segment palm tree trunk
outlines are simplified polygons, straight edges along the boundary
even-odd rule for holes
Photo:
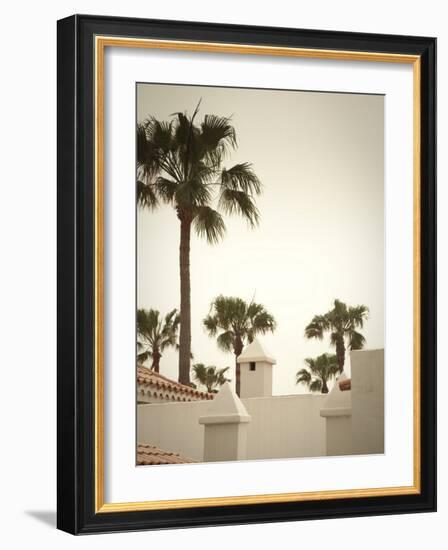
[[[161,354],[157,352],[153,352],[152,357],[152,362],[151,369],[156,372],[159,373],[159,369]]]
[[[336,345],[336,352],[337,360],[339,368],[339,372],[342,373],[344,369],[345,359],[345,346],[343,338],[337,340]]]
[[[327,394],[329,391],[326,380],[322,380],[322,386],[321,393],[323,394]]]
[[[235,389],[236,393],[240,398],[241,382],[241,369],[240,365],[237,361],[238,356],[242,353],[243,347],[243,345],[241,341],[237,341],[234,345],[235,361]]]
[[[191,305],[190,264],[190,245],[191,219],[184,215],[180,215],[180,252],[179,256],[180,270],[180,322],[179,345],[179,382],[186,385],[190,385],[191,336]]]

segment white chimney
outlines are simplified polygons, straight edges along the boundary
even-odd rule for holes
[[[272,369],[276,362],[269,352],[261,344],[258,339],[256,339],[244,349],[241,355],[237,358],[237,362],[240,366],[241,372],[241,378],[240,397],[243,398],[272,396],[272,380],[273,376]]]

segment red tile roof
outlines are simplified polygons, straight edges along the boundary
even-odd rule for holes
[[[149,465],[172,464],[194,463],[197,462],[189,458],[183,457],[177,453],[169,452],[148,444],[137,444],[137,465]]]
[[[171,391],[177,395],[179,401],[190,401],[194,399],[210,400],[214,398],[214,394],[201,391],[168,378],[144,366],[138,365],[137,368],[137,383],[143,385],[158,389]]]
[[[339,387],[341,391],[346,391],[351,390],[351,379],[345,379],[340,381],[339,382]]]

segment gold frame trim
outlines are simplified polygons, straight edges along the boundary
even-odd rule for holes
[[[104,36],[95,36],[95,59],[95,465],[95,513],[121,512],[251,504],[307,501],[421,494],[421,459],[420,452],[421,436],[420,413],[420,326],[421,304],[420,275],[421,228],[420,209],[420,185],[421,145],[420,141],[421,107],[420,95],[421,81],[421,56],[396,54],[282,47],[167,40],[139,39]],[[219,53],[278,56],[340,60],[413,64],[413,297],[414,301],[413,398],[413,456],[414,460],[413,485],[409,486],[288,493],[137,502],[109,503],[104,502],[104,320],[103,316],[104,300],[104,126],[104,55],[106,47],[142,48]]]

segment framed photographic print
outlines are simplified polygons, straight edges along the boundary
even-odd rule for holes
[[[143,529],[247,523],[431,511],[436,509],[436,453],[435,38],[394,36],[76,15],[58,22],[58,528],[74,534]]]

